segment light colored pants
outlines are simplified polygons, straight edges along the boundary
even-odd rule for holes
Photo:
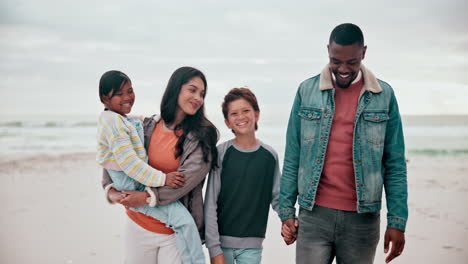
[[[151,232],[141,227],[127,217],[124,235],[124,244],[126,259],[124,264],[181,264],[181,258],[176,243],[176,238],[174,234],[168,235]]]
[[[178,249],[183,263],[186,264],[205,264],[205,257],[203,252],[202,243],[197,227],[192,216],[184,205],[178,200],[167,205],[151,207],[147,204],[141,207],[130,209],[152,217],[164,223],[175,231],[175,235]],[[137,190],[142,191],[146,187],[127,176],[123,171],[114,171],[108,169],[109,174],[113,181],[114,187],[118,190]]]
[[[331,264],[336,257],[336,264],[348,263],[351,264],[373,264],[375,253],[380,234],[380,212],[368,213],[361,213],[338,210],[315,205],[311,211],[306,210],[301,208],[299,214],[299,223],[298,236],[296,244],[296,263],[301,264]]]
[[[261,261],[262,253],[262,249],[260,248],[222,248],[222,249],[226,263],[227,264],[259,264]]]

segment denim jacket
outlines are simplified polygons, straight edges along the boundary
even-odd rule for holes
[[[385,187],[387,209],[387,227],[393,227],[404,231],[408,215],[407,200],[407,175],[403,134],[401,120],[396,99],[393,90],[389,84],[375,78],[373,74],[363,66],[360,67],[365,81],[359,99],[355,119],[353,142],[353,163],[354,167],[357,198],[357,213],[377,212],[381,209],[382,191]],[[304,81],[298,89],[291,112],[288,124],[283,172],[280,185],[280,196],[279,211],[281,220],[295,217],[295,204],[297,199],[300,207],[311,211],[315,202],[315,196],[322,172],[330,132],[335,108],[333,85],[328,65],[320,74]]]

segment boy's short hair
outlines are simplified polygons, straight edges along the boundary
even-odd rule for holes
[[[228,107],[230,103],[239,99],[243,99],[245,100],[251,105],[255,112],[260,112],[259,105],[258,107],[258,102],[255,95],[250,89],[246,88],[232,88],[226,95],[222,104],[222,109],[223,115],[226,120],[228,119]],[[256,129],[257,131],[258,127],[257,121],[255,124],[255,131]]]

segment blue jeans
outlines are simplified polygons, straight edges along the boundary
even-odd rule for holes
[[[338,264],[343,263],[358,264],[373,263],[376,249],[380,235],[380,212],[366,213],[361,213],[345,211],[327,208],[315,205],[312,211],[301,208],[299,214],[299,225],[296,249],[296,263],[303,264],[307,263],[320,264],[330,264],[335,257]]]
[[[259,264],[261,261],[262,249],[260,248],[222,248],[222,249],[226,263],[227,264]]]

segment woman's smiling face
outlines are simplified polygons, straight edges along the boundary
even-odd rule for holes
[[[176,111],[180,111],[185,115],[193,115],[200,109],[204,102],[205,91],[205,87],[204,83],[200,77],[194,77],[186,83],[181,86],[180,92],[178,96],[178,103]]]

